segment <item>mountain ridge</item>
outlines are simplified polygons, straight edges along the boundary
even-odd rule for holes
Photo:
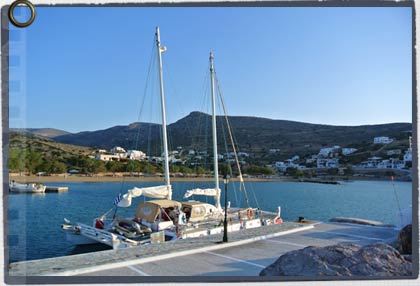
[[[280,149],[282,154],[313,152],[325,146],[339,145],[343,147],[351,146],[357,148],[357,144],[372,142],[374,137],[383,136],[395,137],[404,135],[406,131],[411,131],[412,123],[393,123],[351,126],[339,126],[323,124],[316,124],[285,120],[243,116],[229,116],[229,121],[232,127],[237,145],[239,150],[254,153],[264,153],[273,148]],[[51,138],[58,142],[105,149],[110,149],[115,146],[120,146],[126,149],[140,149],[151,155],[157,155],[161,153],[161,124],[152,123],[134,122],[127,125],[120,125],[101,130],[64,134]],[[179,146],[191,149],[202,150],[211,148],[211,116],[205,113],[195,111],[173,123],[168,125],[169,144],[172,150]],[[217,116],[217,130],[220,149],[226,145],[223,137],[228,135],[224,116]]]

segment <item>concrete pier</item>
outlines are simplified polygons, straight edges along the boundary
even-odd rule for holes
[[[193,239],[178,240],[178,241],[119,250],[110,250],[70,256],[13,263],[9,265],[9,276],[76,276],[80,275],[95,276],[257,276],[260,271],[286,252],[312,245],[319,246],[324,246],[342,243],[367,244],[388,241],[396,238],[397,232],[394,228],[334,223],[303,224],[290,222],[286,222],[280,225],[273,225],[257,229],[251,229],[235,233],[229,233],[229,243],[220,243],[223,235],[216,235]]]

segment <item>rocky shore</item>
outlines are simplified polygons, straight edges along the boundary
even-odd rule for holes
[[[378,243],[364,246],[352,244],[342,244],[323,247],[310,246],[305,248],[289,252],[283,255],[273,263],[262,270],[259,275],[262,276],[292,276],[305,277],[328,276],[375,277],[393,277],[412,276],[411,245],[411,224],[401,230],[396,241],[391,242],[390,244]]]

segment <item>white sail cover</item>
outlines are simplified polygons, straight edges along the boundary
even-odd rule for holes
[[[197,195],[214,196],[220,194],[220,189],[217,190],[213,188],[204,189],[198,188],[190,190],[189,190],[185,193],[183,198],[187,198],[192,196],[193,195]]]
[[[117,204],[119,208],[120,207],[127,207],[131,206],[131,202],[132,198],[138,197],[142,195],[146,197],[161,199],[171,199],[172,195],[172,190],[170,185],[164,185],[162,186],[157,186],[141,188],[134,187],[133,189],[128,190],[128,192],[122,196],[122,197],[121,201]]]
[[[189,190],[185,193],[183,198],[187,198],[192,196],[193,195],[198,195],[213,196],[215,200],[215,207],[220,210],[221,209],[220,200],[220,189],[212,188],[205,189],[197,188],[195,189]]]

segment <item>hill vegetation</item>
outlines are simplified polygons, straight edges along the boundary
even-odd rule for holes
[[[263,118],[236,116],[230,116],[229,120],[233,129],[236,143],[238,150],[252,154],[260,161],[283,160],[294,154],[304,156],[318,151],[323,147],[337,145],[344,147],[357,147],[370,145],[374,137],[381,136],[387,136],[395,138],[408,138],[406,131],[411,131],[412,123],[398,123],[374,125],[352,126],[336,126],[304,123],[284,120],[275,120]],[[160,125],[152,123],[134,123],[127,126],[116,126],[108,129],[95,131],[61,135],[53,138],[58,142],[98,148],[110,149],[115,146],[120,146],[126,149],[136,149],[141,150],[151,155],[161,155]],[[207,113],[193,112],[187,116],[168,126],[169,142],[170,147],[173,151],[177,146],[181,146],[185,149],[192,149],[206,151],[211,151],[211,117]],[[220,153],[226,152],[226,146],[229,146],[228,133],[224,117],[218,115],[217,120],[218,146]],[[269,149],[281,149],[274,156],[269,154]]]
[[[342,167],[355,165],[373,156],[386,157],[388,150],[396,149],[405,150],[408,146],[408,133],[412,128],[411,123],[399,123],[357,126],[335,126],[303,123],[299,122],[250,117],[234,116],[229,118],[234,134],[236,146],[239,151],[248,153],[243,171],[248,174],[272,175],[274,170],[264,166],[277,161],[282,161],[296,155],[300,157],[299,163],[305,163],[305,159],[312,154],[317,154],[321,148],[335,146],[358,148],[358,152],[345,156],[338,154]],[[51,129],[12,129],[10,137],[9,167],[11,172],[31,172],[61,173],[73,169],[83,173],[114,172],[147,173],[151,174],[162,173],[162,166],[156,163],[125,160],[105,162],[94,159],[96,149],[110,149],[115,146],[121,146],[127,150],[132,149],[141,150],[150,156],[160,156],[162,152],[161,141],[161,125],[153,123],[133,123],[127,126],[116,126],[103,130],[72,134],[61,130]],[[171,173],[196,174],[210,174],[212,167],[212,158],[206,154],[212,154],[211,118],[207,113],[193,112],[187,116],[168,126],[170,150],[175,150],[178,146],[182,147],[183,156],[177,155],[178,159],[186,160],[188,164],[171,164]],[[225,117],[217,116],[219,154],[227,153],[232,151],[229,140]],[[394,138],[394,142],[386,145],[373,144],[373,137],[386,136]],[[194,157],[186,157],[190,149],[205,154],[199,165],[194,163]],[[290,176],[296,176],[297,170],[289,170]],[[402,153],[392,156],[401,159]],[[270,148],[277,151],[270,153]],[[223,169],[223,163],[219,169]]]

